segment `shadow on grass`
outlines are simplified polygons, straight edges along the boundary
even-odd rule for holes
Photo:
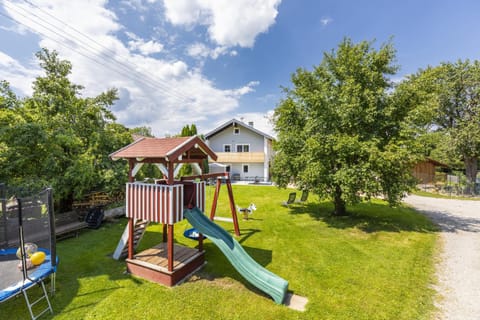
[[[208,243],[204,243],[204,249],[207,253],[206,259],[210,261],[207,262],[215,267],[218,265],[222,269],[225,265],[229,265],[227,269],[233,270],[234,268],[217,246],[210,242],[206,242]],[[272,251],[263,249],[245,246],[242,246],[248,255],[260,265],[264,267],[268,266],[272,260]],[[220,270],[215,270],[215,272],[223,273]]]
[[[210,242],[204,243],[204,249],[206,253],[207,266],[188,279],[187,282],[194,282],[204,280],[217,283],[219,285],[223,285],[222,278],[228,277],[237,281],[250,290],[260,295],[270,298],[269,296],[257,288],[241,275],[216,246],[216,245]],[[261,266],[265,268],[272,262],[272,251],[252,247],[242,246],[249,256]]]
[[[84,304],[77,305],[76,307],[65,309],[61,313],[66,314],[74,312],[78,310],[84,310],[93,307],[99,303],[102,299],[102,297],[105,297],[112,292],[113,292],[121,287],[115,287],[113,288],[109,288],[93,291],[83,294],[77,294],[76,297],[79,298],[92,295],[96,295],[98,296],[94,297],[95,301],[93,302],[88,302]]]
[[[330,227],[339,229],[356,228],[368,233],[381,231],[394,232],[406,231],[427,232],[438,232],[439,228],[426,217],[418,213],[413,210],[402,206],[398,207],[390,207],[386,205],[367,202],[351,206],[347,206],[347,216],[333,216],[333,204],[326,202],[317,203],[309,202],[309,203],[290,205],[290,214],[308,214],[313,218],[324,222]]]
[[[57,243],[57,252],[60,260],[58,268],[56,281],[57,285],[57,290],[55,295],[52,300],[52,304],[55,314],[62,313],[76,313],[80,310],[92,308],[118,289],[123,289],[120,285],[112,287],[113,281],[130,278],[125,273],[125,265],[124,261],[118,261],[111,258],[111,252],[119,238],[124,225],[116,223],[104,223],[100,229],[96,230],[88,230],[84,232],[78,237],[63,240]],[[110,283],[109,287],[104,287],[104,283]],[[106,275],[108,280],[102,279]],[[81,293],[80,290],[81,286],[83,288]],[[76,299],[75,303],[71,303]]]
[[[458,231],[464,231],[469,232],[480,233],[480,218],[462,217],[445,211],[429,210],[422,210],[418,209],[418,211],[429,217],[431,219],[437,224],[442,231],[454,233]]]
[[[242,228],[244,229],[240,229],[240,238],[235,239],[241,244],[247,240],[249,238],[255,234],[261,232],[261,230],[257,229],[248,229]]]

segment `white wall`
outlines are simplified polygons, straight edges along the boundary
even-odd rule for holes
[[[239,125],[238,127],[240,131],[238,135],[234,135],[234,131],[233,126],[227,127],[220,132],[209,138],[209,147],[215,152],[224,152],[224,145],[227,144],[231,145],[231,152],[236,152],[236,144],[248,144],[250,147],[249,152],[264,152],[264,141],[263,136],[244,127]]]
[[[248,164],[249,168],[248,173],[244,173],[243,170],[243,166],[244,164],[232,164],[231,167],[231,173],[230,171],[231,176],[234,174],[240,174],[240,179],[243,180],[251,180],[253,181],[255,177],[261,178],[263,182],[264,176],[264,170],[263,163],[244,163]]]

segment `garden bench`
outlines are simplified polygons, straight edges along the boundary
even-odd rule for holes
[[[62,213],[56,215],[55,224],[55,231],[57,239],[64,238],[72,236],[78,236],[79,232],[83,229],[88,227],[88,225],[75,210],[70,212]]]

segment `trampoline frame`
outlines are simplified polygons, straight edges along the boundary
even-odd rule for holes
[[[39,248],[38,251],[42,251],[46,253],[46,257],[44,262],[30,270],[27,279],[23,280],[23,279],[11,284],[8,288],[1,288],[0,293],[0,303],[4,302],[22,293],[23,290],[27,290],[34,285],[45,279],[51,275],[51,281],[52,291],[54,291],[55,285],[55,280],[56,266],[52,268],[51,260],[51,256],[49,250],[43,248]],[[12,255],[18,261],[19,261],[16,255],[17,248],[10,248],[8,249],[0,249],[0,256],[8,256]],[[2,268],[2,263],[0,260],[0,275]],[[58,263],[58,257],[57,260]]]

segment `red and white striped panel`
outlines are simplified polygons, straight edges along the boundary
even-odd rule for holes
[[[195,203],[198,209],[199,208],[203,213],[205,210],[205,199],[206,185],[205,181],[194,181],[196,194],[195,197]]]
[[[162,185],[154,184],[132,183],[127,183],[126,188],[126,216],[130,218],[139,219],[154,222],[168,224],[173,224],[183,220],[183,185]]]

